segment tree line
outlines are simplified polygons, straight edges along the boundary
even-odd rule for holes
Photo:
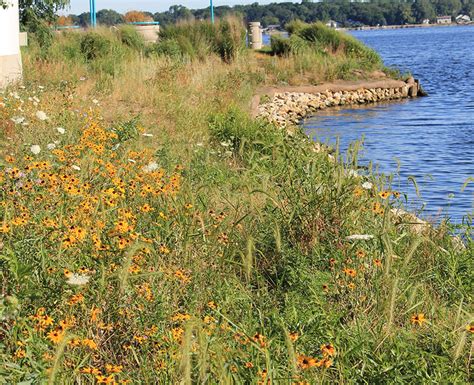
[[[358,1],[344,0],[326,0],[320,1],[302,0],[301,3],[287,2],[262,5],[256,2],[248,5],[222,6],[215,7],[215,16],[220,17],[230,13],[239,14],[247,21],[260,21],[265,26],[275,24],[284,25],[292,20],[298,19],[307,22],[335,20],[345,27],[365,25],[398,25],[420,23],[426,19],[434,21],[437,16],[445,15],[454,16],[465,14],[474,18],[474,0],[362,0]],[[38,17],[43,19],[52,18],[57,10],[67,4],[69,0],[20,0],[21,20],[24,25]],[[185,19],[208,19],[210,12],[209,7],[200,9],[190,9],[182,5],[175,5],[163,12],[141,12],[150,20],[157,21],[164,25]],[[97,23],[104,25],[115,25],[127,21],[123,15],[112,9],[103,9],[97,12]],[[85,12],[79,15],[69,15],[67,20],[76,25],[87,26],[90,20],[90,12]]]

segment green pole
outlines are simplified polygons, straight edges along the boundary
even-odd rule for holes
[[[214,25],[214,11],[213,0],[210,0],[210,7],[211,17],[211,21]]]

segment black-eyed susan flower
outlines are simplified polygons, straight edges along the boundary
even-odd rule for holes
[[[324,357],[334,356],[336,353],[335,347],[331,344],[324,344],[320,346],[320,349]]]
[[[420,313],[412,315],[411,320],[411,322],[412,324],[422,326],[427,320],[424,315],[424,313]]]

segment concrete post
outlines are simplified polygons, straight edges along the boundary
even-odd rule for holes
[[[249,38],[250,46],[252,49],[257,50],[262,49],[263,45],[263,35],[260,22],[250,22],[249,25]]]
[[[22,75],[22,66],[20,49],[19,30],[19,0],[7,0],[7,9],[0,8],[0,88],[3,88],[7,85],[20,79]]]

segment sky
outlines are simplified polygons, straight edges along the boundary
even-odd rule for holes
[[[209,5],[209,0],[96,0],[96,10],[104,9],[114,9],[117,11],[122,13],[131,10],[144,10],[152,12],[163,11],[168,10],[171,5],[183,5],[191,9],[204,8]],[[226,5],[247,4],[257,2],[260,4],[276,3],[280,2],[291,1],[292,0],[214,0],[214,6]],[[63,13],[79,14],[89,10],[89,0],[71,0],[71,4],[69,9],[65,9]],[[301,1],[293,1],[297,3]]]

